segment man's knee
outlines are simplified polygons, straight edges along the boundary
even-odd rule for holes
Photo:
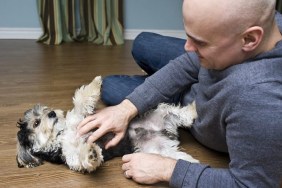
[[[103,81],[101,89],[101,100],[102,100],[104,104],[109,105],[115,105],[119,103],[121,99],[119,98],[118,97],[118,87],[117,83],[116,76],[108,76],[103,78]]]
[[[150,50],[157,34],[148,32],[142,32],[136,37],[133,43],[132,50],[132,54],[135,60],[138,61],[143,61],[145,57],[144,56],[148,53],[147,50]]]
[[[141,76],[143,75],[138,76],[118,75],[111,75],[113,76],[108,76],[103,78],[103,81],[101,91],[101,98],[103,102],[107,105],[116,105],[118,104],[125,99],[125,97],[131,93],[134,89],[144,82],[146,76]]]

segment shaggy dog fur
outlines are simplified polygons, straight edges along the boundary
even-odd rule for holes
[[[137,117],[130,123],[127,134],[121,142],[116,146],[107,150],[104,147],[107,142],[115,136],[110,132],[92,144],[88,144],[86,141],[91,132],[79,138],[76,138],[76,127],[85,117],[95,112],[95,108],[100,98],[100,90],[102,82],[101,77],[96,77],[91,83],[76,90],[73,100],[74,108],[67,113],[65,118],[63,111],[58,109],[54,110],[45,106],[38,104],[24,113],[24,117],[19,120],[18,125],[20,129],[17,134],[17,162],[19,167],[25,167],[30,168],[42,165],[44,160],[56,163],[66,163],[70,169],[82,172],[91,172],[95,170],[104,162],[114,157],[118,157],[128,153],[137,152],[153,153],[158,154],[176,159],[183,159],[192,162],[199,162],[195,159],[178,149],[179,144],[177,131],[180,126],[189,128],[192,124],[197,115],[194,103],[185,107],[174,106],[166,104],[161,104],[154,110],[150,111],[141,117]]]

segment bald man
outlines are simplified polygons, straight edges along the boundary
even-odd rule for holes
[[[98,129],[89,137],[88,142],[92,142],[108,132],[114,132],[116,136],[107,144],[106,148],[114,146],[123,138],[129,122],[138,114],[142,114],[162,102],[188,104],[195,100],[198,116],[191,130],[192,135],[202,144],[217,151],[229,153],[230,159],[229,169],[221,169],[213,168],[205,164],[195,164],[181,160],[175,160],[152,154],[137,153],[123,156],[123,167],[126,177],[143,184],[151,184],[162,181],[169,182],[171,187],[279,187],[282,177],[282,41],[282,15],[275,12],[275,0],[212,0],[208,1],[198,0],[183,0],[183,15],[184,25],[187,36],[186,43],[179,39],[164,37],[155,34],[143,33],[135,40],[133,48],[133,55],[139,65],[147,72],[149,76],[111,76],[104,79],[102,93],[102,97],[105,103],[113,105],[85,119],[78,127],[78,132],[82,135],[97,127]],[[180,46],[183,45],[186,53]]]

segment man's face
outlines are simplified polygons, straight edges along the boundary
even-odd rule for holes
[[[239,34],[234,34],[227,25],[220,25],[220,20],[219,23],[215,23],[217,14],[214,11],[209,14],[207,12],[199,13],[199,11],[202,7],[198,4],[190,5],[186,5],[192,2],[189,0],[189,2],[184,0],[183,9],[184,26],[188,38],[185,45],[185,51],[193,51],[197,53],[200,59],[201,66],[202,66],[208,69],[222,70],[232,65],[240,63],[243,59],[243,53],[241,49],[243,44]],[[189,7],[193,6],[195,8],[194,10]],[[214,18],[210,18],[213,16]]]

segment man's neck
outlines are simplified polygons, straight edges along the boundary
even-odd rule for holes
[[[277,24],[274,24],[272,31],[269,35],[265,37],[266,39],[264,46],[263,44],[262,52],[270,51],[271,50],[275,47],[278,42],[282,40],[282,36],[279,29]]]

